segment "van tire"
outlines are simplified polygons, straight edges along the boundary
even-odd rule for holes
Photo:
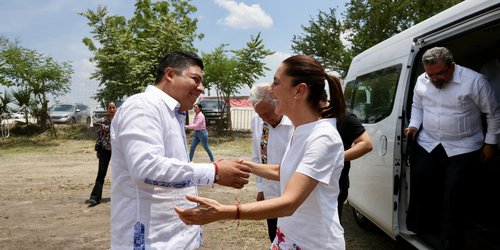
[[[352,209],[354,218],[356,222],[361,228],[366,229],[367,229],[370,223],[370,221],[358,210],[353,207]]]

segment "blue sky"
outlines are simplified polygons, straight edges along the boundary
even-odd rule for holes
[[[0,0],[0,34],[4,35],[11,39],[18,39],[23,47],[36,50],[59,61],[71,62],[75,71],[70,94],[57,99],[62,102],[82,102],[87,104],[92,108],[96,107],[96,102],[90,98],[96,91],[99,85],[94,81],[89,79],[90,74],[94,69],[89,59],[92,55],[82,42],[82,37],[90,37],[90,30],[85,18],[77,14],[88,9],[95,10],[99,4],[107,6],[110,15],[122,15],[128,18],[133,14],[135,1],[115,0]],[[313,0],[305,1],[271,0],[252,1],[246,0],[192,0],[192,4],[197,6],[198,10],[192,17],[198,18],[198,32],[205,33],[205,39],[194,42],[199,51],[209,53],[222,44],[228,44],[227,49],[242,49],[250,39],[250,35],[256,36],[260,31],[266,48],[277,52],[264,61],[271,70],[256,82],[272,81],[274,72],[281,61],[292,54],[290,41],[294,35],[302,34],[301,24],[308,26],[309,20],[316,17],[320,10],[326,11],[330,8],[336,8],[338,15],[345,10],[345,0]],[[244,95],[248,94],[248,89],[242,89],[240,94]]]

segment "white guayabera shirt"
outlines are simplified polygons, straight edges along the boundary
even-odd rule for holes
[[[430,153],[437,145],[441,144],[449,157],[480,150],[484,143],[497,144],[497,137],[500,133],[500,111],[496,103],[494,94],[489,84],[484,76],[470,69],[456,65],[452,80],[441,89],[436,88],[423,74],[418,77],[414,90],[411,118],[409,126],[417,128],[423,125],[416,142]],[[485,113],[487,121],[487,132],[485,137],[483,134],[483,128],[481,122],[481,113]]]
[[[180,103],[156,87],[148,86],[144,93],[137,94],[127,99],[117,112],[112,122],[111,131],[112,155],[111,163],[112,167],[111,208],[111,249],[193,249],[202,246],[202,237],[201,226],[194,226],[186,225],[179,219],[173,207],[192,207],[196,205],[186,200],[186,194],[198,195],[196,186],[213,186],[214,170],[213,164],[195,164],[189,162],[184,131],[184,116],[176,110]]]

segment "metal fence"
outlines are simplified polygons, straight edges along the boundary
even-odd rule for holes
[[[254,112],[254,111],[253,107],[232,107],[230,108],[231,112],[231,116],[232,130],[235,131],[251,131],[251,123]],[[189,110],[189,124],[192,124],[195,115],[193,110]]]
[[[250,131],[251,129],[251,124],[254,111],[253,107],[231,107],[231,116],[232,130],[235,131]]]

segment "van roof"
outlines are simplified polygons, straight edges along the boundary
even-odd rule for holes
[[[348,80],[354,75],[360,75],[372,65],[382,65],[393,61],[398,58],[407,58],[409,53],[411,53],[411,47],[415,39],[424,35],[452,24],[458,22],[464,18],[475,13],[480,12],[500,4],[499,0],[475,0],[473,1],[464,1],[417,24],[377,44],[354,57],[351,64],[346,80]]]

